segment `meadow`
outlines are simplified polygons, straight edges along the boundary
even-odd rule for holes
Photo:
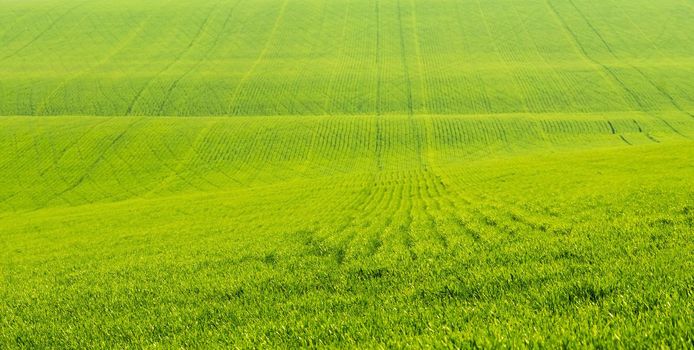
[[[689,28],[694,19],[694,5],[689,0],[637,1],[539,0],[358,0],[148,1],[0,0],[0,348],[286,348],[309,347],[366,348],[692,348],[694,343],[694,39]]]

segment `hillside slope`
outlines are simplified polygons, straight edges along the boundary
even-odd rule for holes
[[[690,0],[165,0],[0,0],[0,348],[416,348],[694,348],[694,139],[694,7]]]
[[[127,0],[0,1],[0,115],[296,115],[467,114],[567,112],[680,111],[691,116],[694,105],[694,38],[690,32],[694,10],[687,0],[613,0],[596,2],[592,0],[467,1],[449,0],[253,0],[156,0],[147,2]]]
[[[0,119],[0,192],[0,347],[147,347],[290,347],[327,345],[342,347],[417,346],[589,346],[608,347],[661,345],[678,348],[691,346],[694,335],[694,235],[694,151],[692,123],[677,113],[656,119],[646,114],[411,117],[250,117],[246,118],[56,117],[9,117]]]
[[[678,113],[653,115],[649,114],[621,113],[623,114],[453,116],[329,117],[256,117],[238,118],[60,117],[41,118],[7,117],[0,119],[0,208],[21,210],[176,194],[180,192],[208,192],[301,179],[306,180],[336,176],[363,176],[368,174],[419,171],[517,155],[606,147],[691,141],[694,136],[694,123]]]

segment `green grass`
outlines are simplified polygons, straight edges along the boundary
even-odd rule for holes
[[[676,111],[691,112],[694,108],[692,85],[694,78],[693,39],[690,28],[694,10],[690,0],[613,0],[597,2],[592,0],[376,0],[239,0],[217,1],[211,0],[139,1],[125,0],[77,1],[73,0],[7,1],[0,2],[0,110],[6,115],[290,115],[463,114],[569,112]]]
[[[584,116],[377,117],[125,118],[89,117],[5,118],[0,121],[2,198],[2,289],[0,293],[0,345],[36,347],[212,346],[405,345],[558,345],[690,347],[694,339],[694,238],[693,143],[649,116]],[[672,121],[684,133],[694,136],[694,124]]]
[[[0,0],[0,348],[110,348],[483,347],[694,348],[694,39],[690,32],[694,6],[691,1],[487,0],[362,0],[144,1]]]

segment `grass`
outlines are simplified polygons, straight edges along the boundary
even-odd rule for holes
[[[93,117],[9,118],[2,119],[2,234],[5,247],[0,254],[4,281],[0,301],[0,342],[6,346],[44,347],[159,346],[169,347],[248,346],[445,346],[632,346],[638,344],[689,348],[693,339],[694,281],[692,226],[694,220],[692,142],[647,116],[520,116],[388,117],[118,118]]]
[[[406,0],[299,0],[157,1],[107,0],[96,2],[76,0],[46,0],[25,2],[9,1],[0,2],[0,110],[5,115],[242,115],[291,115],[464,114],[574,112],[675,111],[690,113],[694,106],[691,91],[694,69],[690,24],[694,11],[687,0],[646,1],[534,0],[520,2],[509,0],[432,1]]]
[[[694,9],[688,1],[491,0],[487,1],[409,0],[99,1],[0,1],[0,348],[144,348],[449,347],[694,348],[694,85],[693,40],[688,30]]]

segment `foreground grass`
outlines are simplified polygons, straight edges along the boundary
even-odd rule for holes
[[[83,347],[336,346],[522,346],[691,347],[694,343],[694,203],[691,125],[682,115],[662,115],[667,120],[620,115],[569,115],[488,117],[290,118],[225,119],[221,118],[3,118],[1,132],[3,145],[1,234],[0,347]]]

